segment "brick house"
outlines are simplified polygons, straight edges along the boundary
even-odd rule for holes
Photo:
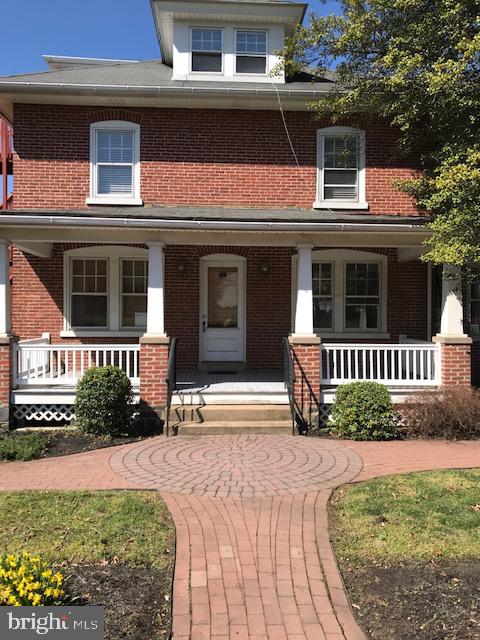
[[[145,62],[45,56],[49,71],[0,78],[0,108],[3,118],[4,209],[0,216],[0,398],[3,422],[70,419],[77,380],[87,367],[112,363],[128,372],[148,417],[164,420],[171,401],[185,426],[198,404],[212,407],[201,428],[221,415],[235,422],[250,414],[267,428],[285,429],[285,412],[293,405],[299,425],[331,403],[336,385],[349,380],[372,379],[388,384],[396,401],[419,389],[471,383],[471,340],[464,326],[468,316],[456,283],[420,260],[426,219],[408,196],[393,189],[392,180],[416,174],[415,162],[401,162],[393,156],[396,132],[380,121],[360,129],[317,120],[307,106],[331,89],[333,79],[313,80],[307,72],[291,80],[273,72],[285,37],[303,20],[306,5],[277,0],[240,0],[226,1],[151,0],[162,59]],[[480,316],[480,292],[467,297],[476,330]],[[15,194],[7,199],[6,175],[14,166]],[[14,151],[8,144],[9,125],[14,129]]]

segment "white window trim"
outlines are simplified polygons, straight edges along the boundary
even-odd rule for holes
[[[323,128],[317,131],[317,193],[316,200],[313,204],[313,208],[322,209],[355,209],[364,210],[368,209],[368,203],[366,202],[365,165],[365,131],[349,127],[336,126],[332,127]],[[358,200],[354,201],[325,200],[323,197],[324,189],[324,146],[325,136],[345,136],[350,135],[358,137],[359,141],[358,174]]]
[[[312,252],[312,263],[319,262],[329,262],[333,264],[333,329],[322,329],[314,327],[314,333],[327,338],[350,339],[389,339],[390,335],[387,331],[388,279],[388,257],[374,252],[343,249],[339,250],[333,249],[317,250]],[[375,329],[345,329],[344,323],[345,307],[345,267],[346,263],[378,263],[380,268],[380,294],[379,327]],[[294,333],[297,280],[297,257],[295,254],[292,258],[292,313],[291,326]]]
[[[223,76],[225,71],[225,36],[223,27],[201,26],[193,25],[189,27],[189,74],[193,76],[205,75],[210,76]],[[221,49],[221,72],[209,71],[193,71],[193,29],[208,30],[213,30],[220,31],[222,40]],[[211,53],[220,53],[211,51]]]
[[[121,259],[145,259],[148,263],[148,249],[124,246],[98,246],[94,247],[85,247],[64,251],[64,320],[63,329],[60,333],[61,337],[134,337],[145,334],[146,327],[122,329],[121,324],[121,284],[120,279]],[[82,259],[108,259],[107,269],[108,279],[107,287],[108,305],[108,329],[91,327],[73,327],[71,323],[71,286],[72,260],[77,258]]]
[[[234,76],[249,77],[263,77],[268,76],[270,71],[269,66],[270,55],[269,54],[269,29],[240,28],[235,28],[234,31]],[[236,71],[237,55],[248,57],[260,57],[261,54],[239,53],[237,49],[237,33],[241,31],[245,31],[262,32],[266,34],[265,70],[265,73],[242,73]]]
[[[119,121],[104,121],[92,123],[90,127],[90,194],[86,201],[87,204],[124,205],[142,205],[140,178],[140,125],[131,122],[117,120]],[[101,130],[127,130],[133,132],[133,171],[132,182],[133,190],[132,194],[120,195],[103,195],[97,194],[97,132]]]

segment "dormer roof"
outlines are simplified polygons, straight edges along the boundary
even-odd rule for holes
[[[290,35],[298,24],[302,22],[308,5],[304,3],[297,3],[284,0],[208,0],[200,2],[193,0],[151,0],[151,5],[157,32],[163,62],[171,67],[173,59],[173,26],[175,20],[186,20],[207,21],[212,24],[217,23],[225,24],[239,22],[250,25],[280,24],[284,25],[286,35]]]

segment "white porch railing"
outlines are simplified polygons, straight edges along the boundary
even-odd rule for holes
[[[349,382],[366,380],[379,382],[386,385],[407,387],[416,386],[436,386],[440,384],[440,345],[429,343],[395,344],[372,344],[326,343],[322,345],[321,364],[321,384],[326,385],[337,385]]]
[[[13,363],[13,374],[15,385],[42,385],[75,386],[86,370],[93,367],[112,365],[119,367],[128,375],[133,385],[139,385],[139,345],[132,344],[114,345],[53,345],[31,341],[25,341],[14,346]]]

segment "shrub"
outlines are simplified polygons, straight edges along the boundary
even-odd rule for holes
[[[60,572],[55,573],[40,557],[25,552],[19,555],[5,554],[0,555],[0,606],[47,606],[60,605],[66,603],[65,592],[62,587],[64,580],[63,576]]]
[[[405,422],[404,432],[407,437],[421,438],[469,439],[480,438],[480,392],[464,387],[457,388],[446,388],[440,391],[425,392],[408,398],[405,404],[399,408]]]
[[[0,439],[0,461],[25,461],[38,458],[47,450],[50,439],[48,435],[44,434],[30,433],[24,434],[6,435]]]
[[[132,426],[133,410],[133,398],[131,382],[125,372],[115,366],[106,366],[87,370],[77,385],[76,401],[75,405],[76,425],[85,432],[90,434],[115,436],[129,433]]]
[[[338,387],[336,393],[336,398],[329,422],[335,435],[355,440],[386,440],[398,437],[396,414],[387,388],[379,383],[366,381],[345,384]]]

